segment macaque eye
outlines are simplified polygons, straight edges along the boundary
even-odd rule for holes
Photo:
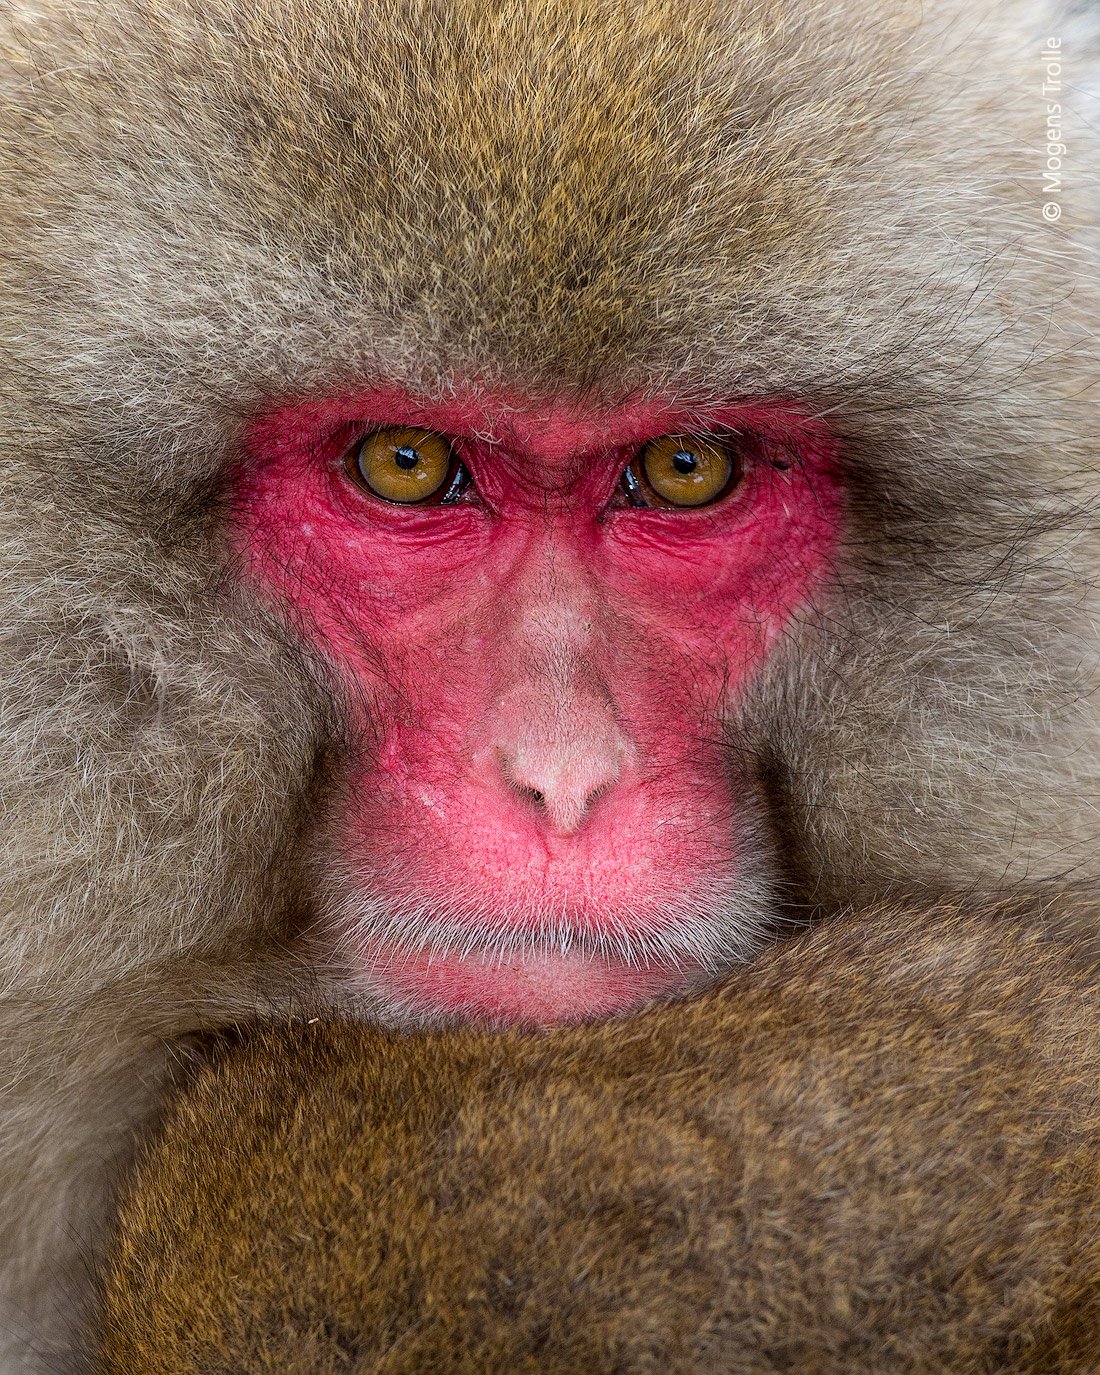
[[[732,446],[716,439],[690,435],[671,435],[649,441],[631,464],[624,477],[624,484],[632,503],[639,506],[673,508],[695,508],[711,504],[728,494],[740,481],[741,469],[738,455]]]
[[[389,427],[371,433],[352,449],[346,461],[347,474],[356,484],[385,501],[398,504],[438,503],[455,497],[462,486],[465,471],[457,461],[450,443],[438,433],[411,427]]]

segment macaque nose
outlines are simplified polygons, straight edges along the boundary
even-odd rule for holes
[[[595,799],[613,786],[619,777],[623,748],[617,729],[593,739],[585,734],[577,738],[541,743],[525,742],[501,759],[505,773],[511,783],[531,800],[544,815],[553,833],[562,836],[574,835],[580,830]]]
[[[508,785],[522,793],[539,810],[553,834],[572,836],[580,830],[595,800],[617,782],[628,747],[608,704],[595,700],[572,702],[569,709],[547,714],[545,700],[538,703],[525,694],[513,695],[499,705],[497,723],[498,761]]]
[[[585,613],[583,589],[570,601],[559,571],[553,599],[521,605],[504,646],[513,681],[493,703],[491,734],[498,768],[511,789],[522,794],[540,813],[549,832],[563,837],[575,835],[583,826],[595,800],[616,784],[631,750],[616,718],[613,700],[599,665],[599,642],[592,631],[596,617]]]

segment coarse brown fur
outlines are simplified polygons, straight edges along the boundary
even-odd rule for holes
[[[341,1021],[267,1028],[215,1055],[172,1109],[125,1197],[106,1292],[102,1375],[580,1375],[934,1375],[1083,1375],[1100,1370],[1100,990],[1093,910],[969,910],[946,906],[868,913],[778,949],[699,1000],[602,1026],[531,1035],[452,1031],[404,1036]]]
[[[0,810],[0,1057],[0,1371],[65,1368],[84,1266],[133,1127],[154,1108],[172,1038],[340,986],[340,967],[323,943],[323,892],[312,864],[344,753],[340,695],[282,616],[242,590],[229,547],[223,493],[242,429],[270,402],[391,381],[438,394],[470,378],[524,396],[606,402],[644,393],[691,399],[793,397],[826,413],[841,446],[851,500],[831,587],[800,619],[729,729],[742,766],[759,778],[775,830],[771,863],[800,911],[918,882],[986,885],[1096,873],[1097,736],[1095,703],[1096,215],[1084,182],[1096,146],[1066,89],[1066,128],[1076,167],[1057,226],[1042,220],[1038,47],[1054,22],[1035,4],[853,0],[84,0],[7,1],[0,30]]]

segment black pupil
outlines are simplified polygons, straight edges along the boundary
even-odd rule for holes
[[[672,460],[674,469],[679,473],[685,475],[694,471],[698,465],[697,456],[686,450],[680,450],[675,453]]]
[[[420,461],[420,456],[417,450],[409,445],[395,450],[395,462],[400,469],[407,471],[414,469]]]

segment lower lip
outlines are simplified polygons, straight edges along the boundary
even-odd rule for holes
[[[499,959],[490,955],[436,956],[389,951],[371,960],[371,985],[396,1011],[422,1019],[477,1020],[516,1025],[565,1023],[626,1013],[651,1000],[687,991],[704,978],[699,967],[651,965],[636,967],[584,955],[536,954]]]

